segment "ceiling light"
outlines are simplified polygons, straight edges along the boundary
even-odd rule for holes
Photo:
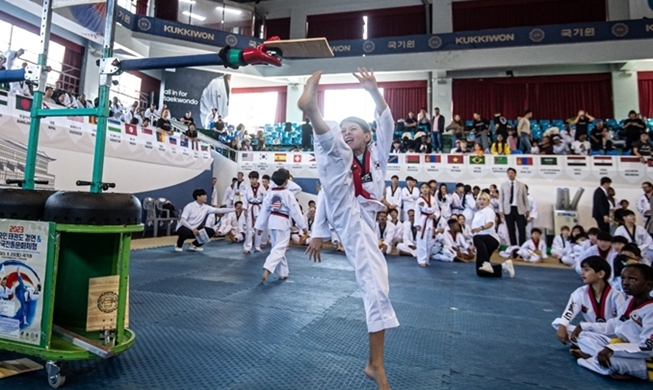
[[[243,14],[242,13],[242,11],[238,9],[227,8],[225,7],[220,6],[216,7],[216,10],[221,11],[223,11],[227,13],[231,13],[237,15]]]
[[[183,11],[182,14],[191,18],[196,19],[200,21],[203,21],[207,18],[200,15],[194,14],[187,11]]]
[[[179,0],[180,2],[185,3],[191,4],[195,4],[197,2],[194,0]]]

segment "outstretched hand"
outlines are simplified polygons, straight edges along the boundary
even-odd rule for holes
[[[360,68],[359,66],[358,71],[360,73],[353,73],[353,76],[357,78],[361,85],[366,91],[370,92],[378,90],[378,86],[377,81],[375,77],[373,69],[368,70],[365,68]]]
[[[316,237],[311,239],[311,241],[306,250],[305,253],[308,254],[309,260],[313,260],[315,262],[321,262],[321,251],[323,243],[323,238]]]

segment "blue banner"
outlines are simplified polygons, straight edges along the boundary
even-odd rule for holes
[[[628,40],[653,38],[653,20],[637,20],[600,22],[501,29],[451,33],[432,35],[419,35],[379,38],[364,40],[349,40],[331,41],[330,44],[336,57],[399,54],[480,49],[554,45],[560,44]],[[219,47],[227,45],[239,48],[253,47],[263,41],[256,38],[139,15],[134,15],[119,7],[118,23],[135,32],[182,40]]]
[[[564,25],[556,25],[476,31],[431,35],[420,35],[380,38],[364,40],[353,40],[331,41],[330,44],[336,57],[397,54],[481,49],[532,46],[557,45],[557,44],[646,39],[653,38],[653,20],[630,20],[617,22],[599,22]]]

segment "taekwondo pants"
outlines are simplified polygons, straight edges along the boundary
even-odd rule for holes
[[[254,225],[256,221],[256,218],[252,216],[252,211],[248,210],[247,222],[245,239],[243,247],[243,251],[251,251],[252,247],[252,241],[254,241],[254,246],[255,250],[260,251],[261,249],[261,244],[262,236],[259,236],[254,228]]]
[[[417,246],[416,255],[418,264],[426,264],[430,262],[430,257],[435,240],[432,236],[433,232],[432,227],[427,227],[422,237],[422,231],[418,231],[417,237],[416,248]]]
[[[355,276],[364,302],[368,332],[373,333],[400,326],[389,298],[389,286],[387,264],[384,256],[378,247],[374,226],[375,222],[374,213],[363,210],[356,197],[352,178],[351,167],[353,153],[343,141],[339,132],[334,136],[332,132],[315,137],[315,154],[317,162],[319,178],[326,196],[328,218],[341,240],[347,258],[355,271]]]
[[[271,251],[267,258],[263,267],[271,273],[278,271],[279,277],[287,277],[289,274],[288,262],[285,256],[286,250],[290,240],[290,230],[283,230],[271,229],[269,232],[271,243]]]
[[[627,358],[611,356],[610,360],[612,367],[608,368],[602,367],[598,362],[596,357],[600,351],[610,344],[611,338],[595,332],[587,331],[582,331],[578,338],[578,345],[581,351],[592,356],[590,359],[578,359],[577,363],[581,366],[603,375],[611,375],[615,373],[626,375],[630,375],[642,379],[648,379],[648,373],[646,359],[638,358]]]
[[[398,245],[397,243],[397,250],[400,252],[407,253],[414,257],[417,257],[417,250],[415,249],[410,248],[407,244],[403,243],[399,243]]]

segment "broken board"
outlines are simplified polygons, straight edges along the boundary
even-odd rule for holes
[[[263,44],[269,49],[277,49],[281,51],[281,58],[326,58],[335,56],[326,38],[309,38],[307,39],[279,40],[280,41],[268,41]]]
[[[118,297],[119,285],[119,275],[94,278],[89,279],[89,287],[86,332],[109,330],[116,329],[116,321]],[[129,287],[127,287],[125,322],[124,324],[125,328],[129,327]]]
[[[27,358],[21,359],[4,361],[0,362],[0,379],[4,379],[10,377],[21,374],[35,371],[43,369],[43,366]]]

